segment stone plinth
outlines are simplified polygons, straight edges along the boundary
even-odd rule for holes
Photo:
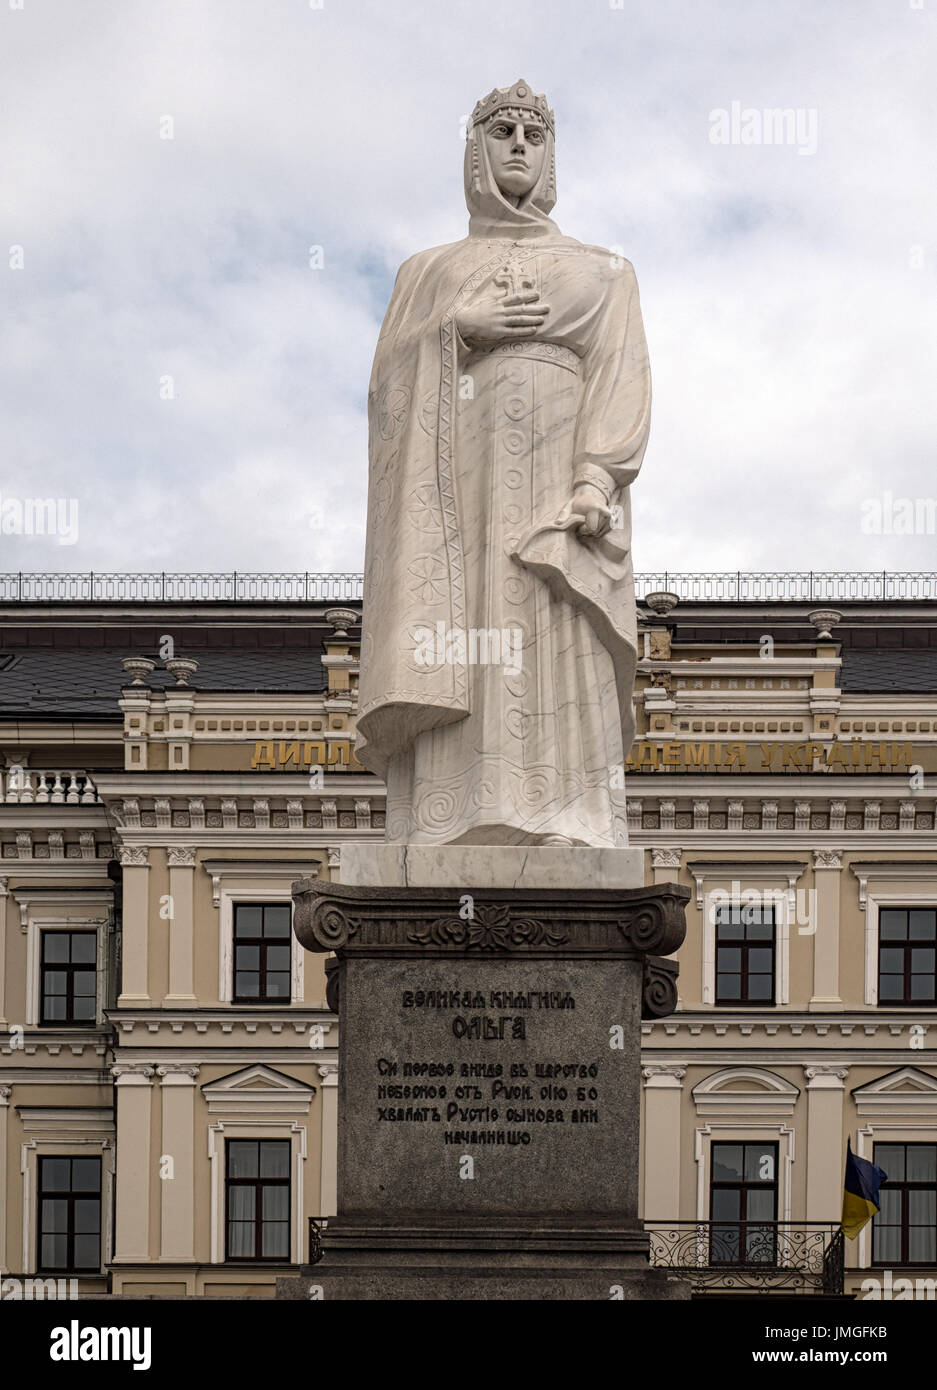
[[[328,1224],[323,1259],[298,1280],[279,1281],[281,1297],[309,1297],[309,1284],[320,1284],[327,1299],[624,1299],[688,1297],[686,1286],[647,1266],[648,1241],[638,1217],[640,1018],[668,1014],[676,1004],[676,964],[663,959],[683,941],[686,890],[676,886],[594,886],[640,873],[633,852],[554,848],[409,850],[355,846],[356,884],[304,880],[294,886],[295,931],[307,950],[337,953],[329,965],[329,1003],[340,1015],[338,1213]],[[367,882],[378,871],[397,885]],[[353,867],[343,851],[343,874]]]
[[[482,884],[506,888],[553,888],[574,891],[578,888],[632,889],[643,884],[643,850],[635,847],[607,849],[585,847],[441,846],[361,843],[341,847],[341,882],[346,885],[388,887],[433,887],[442,884],[468,892]]]

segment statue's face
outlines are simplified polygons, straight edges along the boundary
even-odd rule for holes
[[[534,188],[542,171],[546,145],[546,128],[533,117],[523,120],[497,113],[488,123],[484,132],[492,171],[498,187],[503,194],[514,199],[523,197]]]

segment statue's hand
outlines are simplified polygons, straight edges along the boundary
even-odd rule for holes
[[[581,483],[576,487],[571,504],[571,511],[582,518],[578,529],[580,536],[602,536],[609,530],[611,523],[611,511],[601,490],[590,483]]]
[[[485,296],[466,304],[456,315],[456,325],[463,340],[472,347],[483,348],[505,339],[530,337],[542,327],[550,306],[540,303],[538,291],[531,290],[504,298]]]

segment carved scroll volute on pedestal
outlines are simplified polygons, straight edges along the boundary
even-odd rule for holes
[[[294,902],[293,925],[296,936],[305,949],[317,953],[322,953],[340,950],[356,932],[360,924],[357,918],[345,912],[333,899],[321,892],[323,885],[317,879],[304,879],[293,884],[293,898]]]
[[[668,955],[677,950],[685,938],[685,906],[690,897],[689,890],[675,885],[664,885],[655,892],[653,898],[649,895],[633,907],[624,911],[619,924],[623,936],[631,948],[644,954],[650,953]]]
[[[643,970],[641,1019],[656,1019],[669,1016],[676,1010],[678,999],[677,987],[678,967],[676,962],[653,956],[647,956],[644,961]]]
[[[326,1002],[329,1009],[336,1014],[340,1013],[340,963],[337,958],[331,957],[325,961],[326,985]]]

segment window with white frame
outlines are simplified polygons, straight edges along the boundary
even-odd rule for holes
[[[806,862],[770,861],[698,861],[687,864],[696,882],[696,905],[702,913],[702,961],[701,1004],[710,1007],[744,1007],[789,1004],[790,940],[792,925],[797,923],[796,883],[807,868]],[[745,913],[745,933],[734,941],[729,938],[734,927],[741,927]],[[734,986],[740,990],[739,998],[730,997]],[[769,998],[764,997],[765,988],[772,990]]]
[[[292,907],[292,882],[315,871],[315,867],[298,861],[203,861],[203,868],[211,877],[213,902],[219,913],[219,952],[218,1001],[223,1004],[262,1003],[301,1006],[304,1000],[304,951],[289,924]],[[288,950],[288,982],[282,977]],[[271,914],[265,910],[271,906],[280,910]]]
[[[103,1026],[104,1020],[108,923],[112,897],[110,891],[75,889],[13,889],[20,911],[21,929],[26,937],[26,1025],[63,1028]]]
[[[103,1273],[111,1255],[114,1176],[113,1112],[107,1107],[44,1107],[18,1106],[25,1136],[20,1155],[22,1178],[22,1272]],[[57,1164],[47,1165],[47,1160],[67,1160],[67,1170]],[[90,1204],[97,1201],[97,1219]],[[70,1270],[66,1267],[68,1260],[75,1261]]]
[[[927,951],[934,948],[929,937],[912,942],[910,937],[892,936],[892,932],[901,930],[901,922],[884,914],[889,912],[934,911],[937,907],[937,869],[930,863],[898,861],[852,861],[849,866],[859,883],[859,904],[865,913],[865,1003],[870,1006],[901,1007],[905,1001],[897,995],[904,990],[891,977],[885,981],[885,994],[881,990],[884,977],[906,976],[907,992],[926,989],[925,978],[928,973],[925,957],[909,955],[911,950]],[[902,943],[909,945],[908,958],[899,962],[898,955],[883,955],[882,950],[893,951],[901,949]],[[922,996],[910,1003],[927,1004],[927,999]],[[918,919],[914,920],[915,934],[919,929]],[[920,977],[917,984],[911,984],[914,975]]]

